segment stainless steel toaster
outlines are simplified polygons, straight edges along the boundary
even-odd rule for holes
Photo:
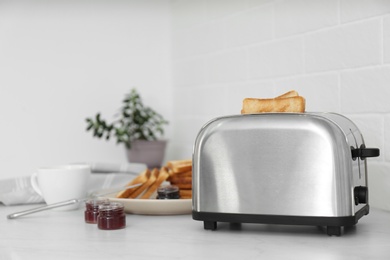
[[[379,148],[366,148],[361,132],[353,122],[340,114],[332,113],[265,113],[261,114],[235,115],[216,118],[207,123],[200,131],[195,141],[193,153],[193,219],[203,221],[204,229],[217,230],[217,222],[282,224],[295,225],[309,225],[326,227],[327,235],[341,235],[343,227],[355,225],[361,217],[369,213],[366,158],[379,156]]]

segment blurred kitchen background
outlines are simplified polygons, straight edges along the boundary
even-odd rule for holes
[[[382,0],[146,0],[51,1],[37,0],[0,1],[0,178],[29,175],[39,166],[78,162],[126,162],[124,147],[116,145],[114,140],[107,142],[92,138],[91,133],[85,131],[85,118],[100,112],[108,119],[113,118],[125,94],[134,86],[138,89],[146,104],[157,110],[171,122],[164,137],[169,140],[166,160],[191,158],[193,142],[200,128],[209,120],[218,116],[240,113],[242,99],[246,97],[272,98],[294,88],[307,99],[306,111],[329,111],[344,114],[355,122],[363,133],[367,146],[380,148],[382,156],[368,160],[370,187],[371,203],[376,206],[390,209],[390,180],[390,0]]]

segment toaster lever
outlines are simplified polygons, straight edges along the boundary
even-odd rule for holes
[[[366,148],[364,144],[362,144],[361,147],[356,149],[352,148],[351,152],[352,156],[353,161],[354,160],[359,157],[363,160],[368,157],[377,157],[380,155],[380,151],[379,148]]]

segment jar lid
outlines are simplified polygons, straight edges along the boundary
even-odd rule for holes
[[[163,186],[159,187],[157,191],[158,193],[162,193],[166,194],[178,192],[179,190],[178,186],[172,185],[166,185],[168,186]]]
[[[124,209],[124,205],[122,203],[118,202],[110,202],[108,203],[99,205],[99,211],[104,211],[119,210]]]
[[[89,199],[88,201],[87,199],[85,203],[93,206],[97,206],[102,204],[106,204],[110,203],[108,199]]]
[[[178,199],[180,198],[179,187],[174,185],[168,185],[166,186],[162,186],[158,188],[157,193],[157,199]]]

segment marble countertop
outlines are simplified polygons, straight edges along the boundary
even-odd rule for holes
[[[390,212],[383,211],[376,209],[371,209],[370,214],[361,218],[356,226],[345,229],[343,235],[339,237],[325,235],[325,231],[318,227],[253,224],[239,224],[218,223],[218,231],[204,230],[202,222],[192,220],[191,215],[158,216],[132,215],[126,215],[127,225],[125,229],[108,231],[98,229],[96,225],[84,223],[84,209],[72,211],[45,211],[11,220],[6,218],[8,214],[34,207],[35,206],[0,206],[0,259],[7,260],[84,259],[102,260],[111,259],[224,259],[319,259],[390,259]]]

